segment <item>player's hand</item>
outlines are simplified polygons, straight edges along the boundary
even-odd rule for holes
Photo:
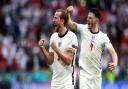
[[[72,12],[74,8],[72,7],[74,6],[69,6],[66,8],[67,12]]]
[[[57,46],[54,40],[53,40],[51,44],[51,48],[55,51],[57,50]]]
[[[117,67],[117,64],[113,62],[111,62],[108,64],[108,68],[112,71]]]
[[[41,39],[38,43],[39,47],[42,48],[45,46],[45,42],[44,39]]]

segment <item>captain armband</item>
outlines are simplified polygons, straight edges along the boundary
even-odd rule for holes
[[[75,53],[76,49],[72,48],[68,48],[66,52],[71,54],[75,55]]]

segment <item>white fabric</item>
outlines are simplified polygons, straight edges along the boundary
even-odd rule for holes
[[[58,86],[58,88],[53,88],[56,89],[62,89],[64,88],[59,88],[59,86],[62,87],[60,86],[65,86],[66,88],[66,85],[72,85],[72,77],[73,67],[70,65],[66,65],[62,60],[58,60],[58,56],[57,55],[50,46],[49,52],[50,50],[50,52],[54,52],[54,61],[52,65],[51,66],[51,67],[53,71],[52,81],[51,86],[54,87]],[[59,33],[55,33],[51,36],[50,43],[51,46],[51,42],[54,40],[59,48],[60,48],[63,53],[65,53],[67,48],[72,48],[72,45],[78,46],[78,43],[76,35],[72,32],[71,31],[67,31],[69,32],[63,37],[59,37],[58,34]],[[64,89],[66,89],[65,87]]]
[[[88,30],[88,25],[78,24],[77,25],[77,29],[79,33],[80,31],[81,39],[81,45],[80,54],[79,63],[80,69],[81,71],[82,69],[82,73],[80,70],[80,77],[81,81],[79,82],[83,84],[80,84],[80,87],[84,86],[82,85],[86,86],[86,82],[85,84],[86,81],[88,85],[89,83],[87,79],[92,79],[93,83],[97,82],[92,78],[99,78],[98,82],[99,81],[100,83],[101,71],[102,71],[101,66],[101,59],[102,53],[104,49],[112,46],[108,37],[106,34],[100,31],[97,33],[93,33]],[[92,88],[79,88],[82,89],[100,89],[102,88],[96,88],[92,86]],[[97,85],[99,85],[99,87],[100,87],[101,83]],[[85,83],[82,83],[83,82]]]

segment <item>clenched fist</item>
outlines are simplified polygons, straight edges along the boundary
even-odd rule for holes
[[[117,66],[117,64],[113,62],[110,62],[108,65],[109,69],[113,71]]]
[[[72,7],[74,6],[68,6],[66,10],[69,12],[72,12],[74,8]]]
[[[45,43],[44,39],[41,39],[38,43],[39,47],[41,48],[45,47]]]

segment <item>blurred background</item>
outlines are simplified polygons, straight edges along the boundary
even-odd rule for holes
[[[108,71],[107,64],[111,59],[110,55],[107,54],[107,51],[104,52],[102,59],[103,76],[103,80],[102,89],[128,89],[128,0],[0,0],[0,89],[50,89],[50,82],[52,74],[52,70],[51,70],[49,65],[44,61],[44,58],[40,51],[38,47],[38,41],[43,37],[46,41],[46,45],[49,49],[49,40],[51,35],[54,31],[54,28],[52,26],[52,18],[54,14],[55,10],[59,8],[66,9],[67,6],[72,5],[74,6],[74,10],[72,14],[72,19],[79,23],[86,23],[86,20],[88,9],[92,7],[99,7],[102,17],[101,26],[101,30],[106,33],[107,33],[118,55],[119,59],[119,64],[117,68],[114,72]],[[78,66],[79,50],[77,54],[76,65],[76,70],[78,75],[79,69],[78,71]],[[77,89],[79,89],[78,85],[79,83],[79,79],[77,76]],[[77,32],[78,40],[81,40],[79,35]]]

